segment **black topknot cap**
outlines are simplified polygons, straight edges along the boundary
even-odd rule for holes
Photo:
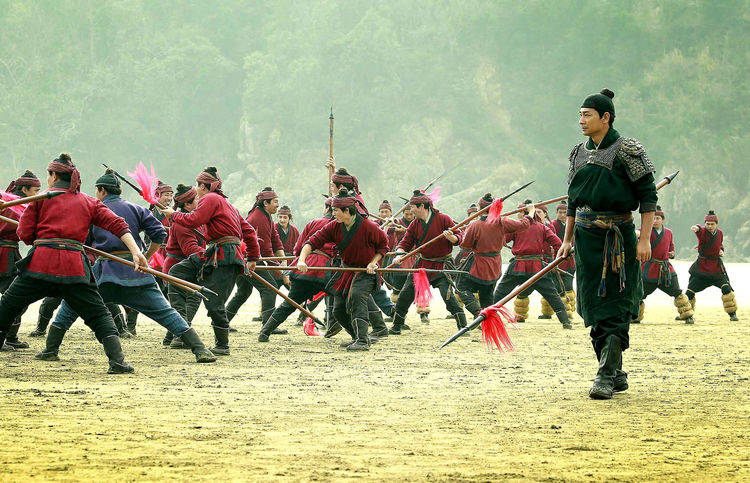
[[[384,201],[383,199],[382,204],[388,204],[389,202],[387,199],[385,200]]]
[[[203,171],[208,173],[215,177],[217,176],[218,171],[216,167],[212,166],[207,166]]]
[[[491,193],[486,193],[483,197],[484,200],[487,201],[492,202],[493,200]]]
[[[264,187],[262,191],[273,191],[273,188],[271,187]]]
[[[349,174],[346,168],[338,168],[335,174],[348,176]]]
[[[32,171],[28,170],[27,170],[23,173],[22,177],[29,178],[36,178],[36,177]]]
[[[532,204],[533,203],[531,199],[526,199],[523,203],[527,205],[530,204]]]
[[[61,153],[57,159],[55,161],[64,163],[65,164],[72,164],[72,161],[70,155],[66,153]]]
[[[613,91],[607,88],[605,88],[601,90],[600,93],[611,99],[612,99],[616,96],[615,95]]]
[[[113,174],[115,173],[114,169],[110,168],[107,168],[105,172],[105,174]]]
[[[424,195],[422,191],[417,189],[418,190],[413,190],[413,196],[415,197]]]
[[[713,210],[709,210],[708,213],[708,215],[715,215],[715,211]]]

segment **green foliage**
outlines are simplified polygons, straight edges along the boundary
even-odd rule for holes
[[[748,2],[563,1],[284,1],[30,1],[0,0],[0,177],[7,180],[28,167],[39,172],[59,151],[70,151],[90,185],[104,160],[125,171],[141,160],[154,163],[159,175],[173,184],[189,182],[203,165],[216,164],[234,201],[246,210],[260,187],[272,185],[295,210],[298,223],[319,214],[327,175],[324,165],[328,147],[328,108],[333,105],[336,118],[335,151],[337,163],[356,174],[369,207],[388,197],[393,203],[446,169],[459,165],[444,181],[441,208],[457,217],[485,191],[499,195],[530,179],[538,180],[525,195],[543,200],[564,193],[569,148],[580,140],[576,112],[584,96],[606,86],[615,90],[618,131],[643,141],[661,176],[679,168],[683,174],[660,196],[676,236],[679,256],[691,257],[694,241],[688,228],[712,208],[720,214],[730,259],[750,259],[750,224],[744,214],[750,206],[747,120],[748,90]]]

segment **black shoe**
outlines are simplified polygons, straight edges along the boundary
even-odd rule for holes
[[[676,316],[674,320],[677,321],[682,320],[680,316],[678,316],[680,315]]]
[[[352,321],[353,330],[354,328],[355,341],[346,347],[346,351],[367,351],[370,347],[370,341],[368,337],[368,332],[369,324],[367,320],[361,319],[356,319]]]
[[[52,324],[49,328],[49,332],[45,344],[45,349],[35,355],[35,358],[39,360],[52,361],[58,361],[59,359],[58,354],[61,343],[66,333],[66,331]]]
[[[269,335],[264,333],[265,332],[260,332],[258,336],[258,342],[268,342],[270,338]]]
[[[197,363],[211,363],[216,361],[216,358],[212,352],[207,349],[194,329],[190,328],[189,330],[182,334],[179,338],[175,338],[175,340],[181,339],[183,343],[190,348],[194,355]]]
[[[453,313],[453,317],[456,321],[456,325],[458,330],[462,329],[462,328],[466,327],[467,323],[466,317],[465,313],[461,312],[458,313],[454,314]]]
[[[230,354],[230,349],[227,347],[223,348],[219,347],[213,347],[209,349],[214,355],[227,356],[231,355]]]
[[[60,361],[59,357],[57,353],[51,352],[41,351],[43,352],[40,352],[35,355],[35,359],[39,360],[48,361]]]
[[[735,322],[733,321],[737,321],[739,320],[737,316],[735,315],[737,314],[731,314],[729,320]]]
[[[615,377],[613,383],[613,392],[621,392],[626,390],[629,388],[627,376],[627,373],[623,371],[618,369]]]
[[[234,327],[230,325],[228,329],[229,332],[234,333],[239,332],[237,331],[239,330]]]
[[[119,337],[115,335],[103,338],[102,345],[109,360],[109,374],[121,374],[134,372],[134,368],[127,363],[124,358]]]
[[[343,348],[347,348],[347,347],[355,342],[355,340],[353,339],[351,340],[346,340],[340,343],[339,346],[339,347]]]
[[[119,362],[110,361],[109,365],[108,374],[124,374],[133,373],[134,369],[131,365],[126,362],[118,363]]]
[[[28,334],[29,337],[45,337],[46,335],[46,329],[42,329],[38,328]]]
[[[389,330],[389,334],[394,335],[401,335],[403,326],[399,326],[394,324]]]
[[[562,324],[562,328],[565,329],[571,329],[573,328],[570,322],[566,322]]]
[[[15,350],[25,349],[29,348],[29,344],[16,338],[17,339],[11,340],[6,339],[5,344],[12,346]]]
[[[135,337],[126,329],[119,333],[119,337],[122,339],[129,339]]]
[[[370,346],[369,342],[355,341],[354,342],[347,346],[346,349],[348,351],[369,351],[370,347]]]
[[[286,329],[280,329],[276,328],[270,333],[276,335],[281,335],[288,334],[288,330]]]
[[[0,351],[5,352],[10,352],[15,351],[15,348],[10,345],[6,343],[3,343],[2,347],[0,347]]]
[[[525,319],[520,317],[519,316],[516,320],[516,323],[525,323]]]
[[[262,317],[260,316],[256,316],[251,319],[252,322],[262,322]]]
[[[615,376],[617,375],[617,368],[621,367],[622,359],[621,340],[615,336],[610,335],[606,340],[600,354],[599,367],[594,383],[589,392],[589,396],[593,399],[611,399],[613,394]]]
[[[409,326],[405,323],[404,322],[401,326],[401,330],[411,330],[411,327]]]
[[[389,335],[389,329],[386,327],[376,331],[374,331],[370,332],[369,337],[381,338],[386,337]]]
[[[553,317],[549,315],[545,315],[543,314],[538,316],[538,319],[547,320],[553,319],[551,318]]]
[[[685,323],[686,325],[690,325],[694,324],[694,320],[692,316],[685,319]]]
[[[429,324],[430,322],[428,314],[423,312],[424,313],[420,313],[420,321],[424,324]]]
[[[171,342],[169,348],[177,350],[182,349],[190,349],[190,347],[179,337],[175,337]]]
[[[343,328],[339,323],[335,322],[327,328],[327,330],[324,335],[324,338],[330,338],[334,336],[340,332]]]

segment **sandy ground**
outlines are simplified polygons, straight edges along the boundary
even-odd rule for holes
[[[338,348],[339,340],[305,337],[298,326],[262,345],[255,340],[259,326],[249,319],[258,312],[255,295],[238,318],[239,334],[232,334],[232,355],[214,364],[196,365],[189,352],[161,349],[162,328],[145,319],[139,320],[138,338],[124,341],[127,356],[138,372],[129,376],[107,376],[103,351],[79,320],[62,345],[61,362],[43,362],[32,359],[44,342],[32,338],[32,350],[0,354],[0,481],[34,478],[71,480],[258,479],[326,480],[337,479],[462,481],[530,478],[536,480],[750,480],[750,346],[747,287],[750,267],[728,266],[738,293],[741,322],[730,323],[720,307],[718,289],[700,295],[695,326],[686,326],[673,320],[675,312],[668,297],[650,297],[645,322],[631,328],[631,350],[626,351],[624,368],[629,372],[631,389],[609,401],[592,401],[586,396],[597,367],[586,330],[576,316],[574,331],[563,331],[556,322],[536,320],[540,304],[532,297],[531,319],[512,335],[518,349],[506,354],[487,351],[473,334],[438,352],[437,346],[456,330],[441,303],[435,303],[429,326],[409,318],[413,331],[381,341],[369,353],[348,353]],[[208,341],[211,331],[203,310],[196,319],[198,332]],[[37,305],[24,317],[23,335],[34,328]]]

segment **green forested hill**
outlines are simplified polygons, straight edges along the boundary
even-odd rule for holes
[[[617,130],[644,143],[661,176],[680,168],[678,182],[662,192],[661,201],[676,235],[679,256],[693,256],[694,237],[688,228],[710,208],[718,211],[725,234],[728,260],[750,259],[748,130],[749,1],[652,1],[254,1],[0,1],[0,180],[10,179],[27,166],[41,172],[48,160],[64,149],[72,153],[90,186],[103,160],[125,169],[141,160],[154,163],[158,173],[170,183],[191,182],[197,169],[210,164],[218,166],[231,196],[241,207],[248,207],[256,190],[271,184],[304,220],[317,215],[325,189],[329,107],[333,104],[336,117],[336,162],[358,175],[367,203],[374,208],[383,197],[394,201],[456,163],[460,166],[441,182],[445,196],[440,207],[457,217],[486,190],[498,195],[527,180],[537,179],[526,195],[541,199],[564,193],[569,149],[580,140],[576,113],[584,96],[607,86],[616,92]]]

